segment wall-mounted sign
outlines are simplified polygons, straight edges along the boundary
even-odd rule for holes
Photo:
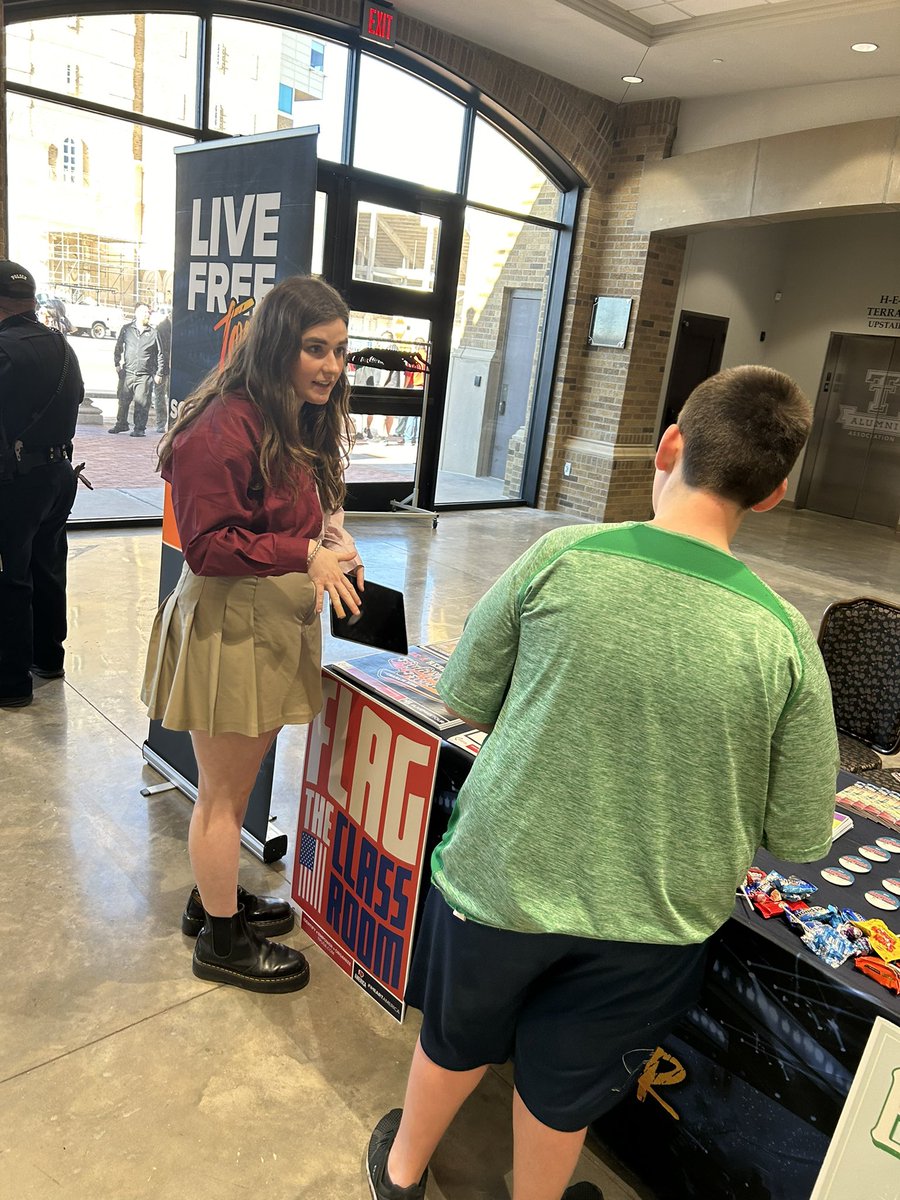
[[[900,330],[900,295],[887,293],[880,296],[877,304],[870,305],[867,309],[867,326],[872,329],[889,329]]]
[[[364,0],[361,17],[361,34],[363,38],[386,45],[393,46],[395,42],[395,36],[396,14],[390,5],[374,3],[370,0]]]
[[[588,345],[618,348],[625,346],[632,303],[632,298],[611,296],[597,296],[594,300],[588,339]]]
[[[868,369],[865,382],[873,397],[865,412],[854,405],[838,404],[839,412],[836,419],[851,436],[860,436],[880,441],[894,441],[900,434],[900,413],[894,417],[890,411],[893,400],[900,389],[900,373],[878,369]]]

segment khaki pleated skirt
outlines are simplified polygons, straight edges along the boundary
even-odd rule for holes
[[[168,729],[205,731],[210,734],[235,733],[255,736],[286,724],[305,724],[313,719],[322,706],[320,620],[315,611],[315,588],[307,575],[296,573],[271,577],[198,577],[185,564],[177,586],[161,605],[154,619],[141,695],[150,715]]]

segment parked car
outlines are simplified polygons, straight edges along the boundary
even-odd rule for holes
[[[89,335],[97,339],[116,336],[127,320],[126,314],[121,309],[99,303],[91,298],[83,298],[79,301],[65,301],[66,315],[72,327],[72,332],[81,335]]]
[[[89,335],[98,339],[117,336],[122,325],[126,323],[127,318],[124,312],[117,307],[101,303],[89,296],[83,296],[77,301],[49,290],[37,292],[36,297],[40,309],[49,310],[54,316],[59,327],[70,334]],[[63,320],[68,322],[68,329],[63,329]]]

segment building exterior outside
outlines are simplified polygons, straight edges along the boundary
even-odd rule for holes
[[[680,104],[676,97],[618,105],[399,13],[396,36],[410,72],[435,70],[459,81],[547,149],[581,187],[574,225],[552,210],[562,192],[545,168],[520,176],[498,203],[509,215],[495,221],[477,205],[497,205],[489,186],[476,195],[473,157],[462,264],[448,345],[445,417],[439,451],[444,467],[489,482],[483,498],[528,496],[527,478],[534,477],[533,500],[540,506],[607,520],[645,516],[675,317],[694,276],[682,274],[686,247],[730,215],[727,204],[713,199],[683,224],[647,204],[660,170],[704,155],[707,180],[734,158],[735,146],[725,141],[747,115],[725,105],[721,129],[695,104],[688,134],[679,129]],[[197,114],[197,18],[189,13],[101,16],[89,12],[53,21],[53,35],[35,56],[21,6],[7,0],[6,73],[9,79],[4,146],[9,183],[0,198],[15,254],[39,264],[49,283],[65,285],[128,308],[138,295],[165,301],[171,278],[171,149],[205,121],[205,135],[250,133],[313,123],[320,125],[320,160],[341,162],[348,56],[359,22],[358,0],[300,0],[280,5],[285,17],[320,23],[310,32],[271,24],[273,5],[263,7],[268,25],[247,20],[255,5],[231,5],[211,23],[208,113]],[[369,89],[352,165],[454,191],[452,155],[415,132],[415,104],[387,113],[377,105],[385,63],[366,56],[359,85]],[[851,212],[863,191],[860,179],[817,174],[815,200],[801,194],[822,147],[801,159],[807,174],[786,172],[783,192],[765,218]],[[429,248],[417,227],[382,216],[373,223],[368,265],[408,284],[426,280]],[[621,295],[634,301],[626,344],[620,349],[590,347],[586,339],[593,297]],[[545,280],[564,232],[572,240],[568,280],[558,308],[559,339],[543,343],[539,335],[556,310]],[[145,123],[103,118],[22,94],[29,85],[147,115]],[[512,377],[504,355],[530,340],[537,349]],[[801,384],[815,394],[823,347],[804,362]],[[888,213],[899,172],[870,204],[869,211]],[[744,336],[739,362],[771,353]],[[824,140],[849,163],[855,151],[823,129]],[[896,102],[881,99],[873,114],[896,122]],[[815,133],[816,114],[797,105],[797,123]],[[462,104],[444,98],[446,121],[462,120]],[[30,200],[54,196],[52,222]],[[750,97],[744,107],[765,125],[764,109]],[[537,474],[532,424],[542,432]],[[114,40],[90,39],[98,21]],[[769,311],[745,313],[747,331]],[[523,399],[501,413],[510,388]],[[677,136],[689,151],[673,157]],[[731,335],[725,363],[740,343]],[[863,98],[852,113],[867,115]]]

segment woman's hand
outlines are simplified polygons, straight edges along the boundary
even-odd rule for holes
[[[342,562],[354,559],[357,555],[352,551],[335,552],[322,545],[315,554],[308,566],[308,573],[316,588],[316,611],[319,615],[323,609],[325,591],[327,591],[337,616],[342,618],[346,615],[344,605],[354,615],[360,611],[359,597],[350,576],[343,573],[340,566]],[[362,591],[362,566],[356,572],[357,585]]]

